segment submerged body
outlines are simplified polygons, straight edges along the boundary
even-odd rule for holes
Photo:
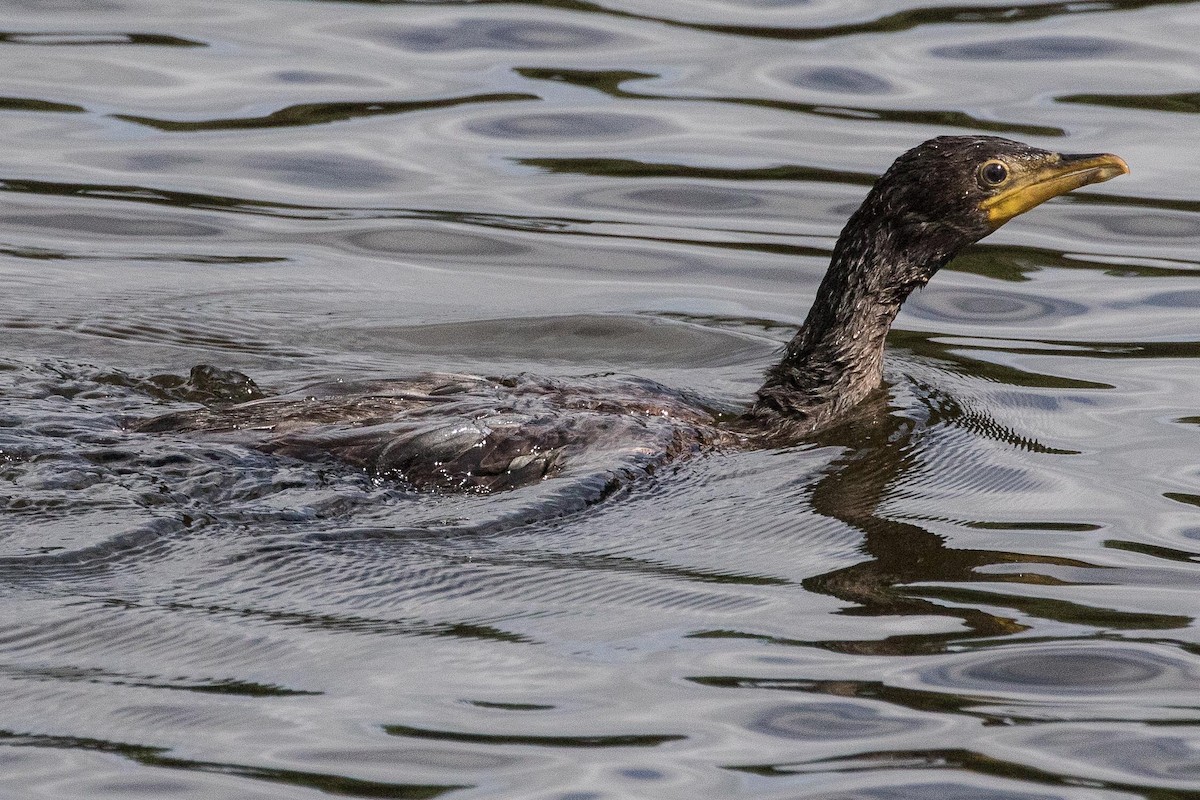
[[[296,393],[226,407],[179,412],[140,423],[139,431],[199,432],[241,442],[265,451],[304,458],[331,457],[426,488],[490,491],[513,488],[549,477],[599,473],[617,482],[695,452],[718,445],[752,446],[796,441],[841,421],[881,385],[884,339],[904,300],[965,247],[1048,198],[1128,172],[1122,159],[1108,154],[1075,156],[1053,153],[997,137],[937,137],[901,155],[878,181],[842,231],[808,317],[744,413],[726,418],[683,394],[647,381],[584,380],[568,383],[525,376],[496,379],[473,376],[428,375],[406,380],[317,385]]]
[[[743,443],[746,437],[718,426],[718,415],[689,398],[651,381],[579,378],[568,382],[523,375],[495,378],[468,375],[428,374],[406,379],[317,384],[292,393],[221,408],[190,410],[155,418],[138,425],[139,431],[203,432],[269,452],[309,460],[331,457],[385,477],[397,477],[417,487],[454,491],[499,491],[550,478],[608,473],[619,482],[708,447]]]

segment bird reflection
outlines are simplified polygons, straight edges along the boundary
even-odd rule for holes
[[[1054,452],[992,420],[969,412],[947,395],[924,389],[927,418],[920,422],[890,411],[886,391],[877,391],[854,418],[818,437],[820,444],[842,447],[844,451],[811,486],[811,507],[819,514],[839,520],[863,533],[862,549],[868,560],[806,579],[804,588],[856,604],[841,613],[852,615],[925,615],[960,618],[966,627],[948,632],[899,635],[872,641],[829,641],[812,643],[839,652],[881,655],[903,655],[938,652],[959,640],[1013,635],[1028,629],[1028,625],[985,608],[942,604],[907,587],[922,583],[1013,582],[1070,585],[1070,581],[1033,572],[980,573],[978,568],[1003,564],[1041,564],[1075,568],[1097,568],[1085,562],[1063,557],[981,549],[961,549],[948,546],[944,537],[912,523],[892,519],[880,511],[892,491],[908,483],[921,464],[927,438],[940,426],[966,427],[979,434],[1029,450]],[[1188,617],[1089,609],[1074,603],[1038,597],[1036,615],[1076,623],[1090,617],[1103,619],[1112,628],[1172,628],[1188,625]],[[1027,598],[988,593],[988,605],[1028,606]],[[965,589],[956,593],[959,602],[971,602]]]

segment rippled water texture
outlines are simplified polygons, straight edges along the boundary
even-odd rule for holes
[[[811,0],[535,2],[8,0],[0,33],[0,328],[0,796],[18,798],[821,798],[825,800],[1168,800],[1200,797],[1200,168],[1200,3],[1142,0],[960,4]],[[269,394],[316,382],[397,377],[429,370],[616,381],[639,375],[730,408],[748,396],[806,311],[839,228],[874,179],[898,153],[934,134],[1001,134],[1063,151],[1121,153],[1133,174],[1049,203],[970,250],[907,304],[890,339],[885,421],[780,451],[718,452],[680,463],[588,505],[555,480],[499,495],[419,492],[332,462],[303,462],[182,435],[132,433],[136,420],[252,393],[226,369],[244,372]]]

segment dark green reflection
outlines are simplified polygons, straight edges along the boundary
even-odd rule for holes
[[[546,232],[571,232],[570,226],[587,224],[595,220],[480,213],[461,210],[320,206],[259,200],[237,197],[178,191],[131,184],[99,184],[46,181],[18,178],[0,179],[0,191],[28,194],[67,197],[99,198],[180,208],[298,219],[413,219],[434,220],[467,225],[514,230],[534,230]],[[30,257],[56,257],[48,250],[28,250],[21,253]],[[248,263],[241,257],[234,257],[235,263]]]
[[[1082,94],[1059,96],[1054,99],[1059,102],[1143,110],[1182,113],[1200,113],[1200,91],[1191,93],[1123,95],[1111,94]]]
[[[806,773],[875,772],[888,769],[903,770],[929,769],[958,770],[985,776],[1055,787],[1087,787],[1112,791],[1129,792],[1146,800],[1196,800],[1197,792],[1173,789],[1161,789],[1135,784],[1051,772],[1017,762],[998,758],[963,748],[867,751],[847,757],[823,758],[784,764],[729,766],[728,770],[768,777],[783,777]]]
[[[1155,258],[1155,265],[1124,262],[1119,264],[1088,258],[1086,254],[1073,253],[1069,255],[1061,251],[1023,245],[997,244],[978,244],[957,257],[947,268],[951,271],[968,273],[1011,282],[1030,281],[1030,275],[1047,268],[1082,270],[1117,277],[1179,277],[1194,278],[1200,269],[1200,263],[1178,259]],[[1176,263],[1177,267],[1162,265]]]
[[[1082,3],[1072,0],[1024,5],[971,5],[943,6],[909,9],[864,21],[825,26],[795,27],[701,23],[637,13],[583,0],[526,0],[525,5],[553,8],[586,13],[593,13],[619,18],[643,20],[670,26],[732,35],[791,41],[809,41],[863,34],[898,32],[928,25],[963,24],[974,25],[997,24],[1020,24],[1064,15],[1126,11],[1149,7],[1184,5],[1194,0],[1108,0],[1104,2]],[[328,2],[380,5],[426,5],[429,0],[322,0]],[[445,5],[468,5],[474,7],[490,5],[510,5],[512,0],[458,0]]]
[[[1141,612],[1126,612],[1039,597],[1016,596],[956,587],[925,587],[911,592],[925,597],[942,599],[961,604],[980,604],[1013,608],[1027,615],[1104,629],[1141,630],[1179,629],[1187,626],[1192,618],[1182,615],[1160,614]],[[1064,581],[1053,579],[1037,580],[1023,575],[1020,582],[1033,583],[1064,584]],[[994,574],[987,577],[994,582],[1013,582],[1014,575]]]
[[[131,33],[76,32],[51,31],[43,32],[0,31],[0,43],[9,44],[51,46],[102,46],[125,45],[178,47],[207,47],[207,43],[163,34]]]
[[[548,736],[505,734],[489,734],[433,730],[400,725],[385,725],[384,730],[390,735],[421,739],[481,744],[539,746],[537,747],[571,748],[655,747],[669,742],[683,740],[688,737],[677,735],[635,735],[561,736]]]
[[[173,253],[154,253],[134,254],[122,253],[119,257],[111,254],[98,254],[94,252],[71,252],[34,247],[12,246],[0,243],[0,255],[30,260],[43,261],[108,261],[118,258],[122,261],[189,264],[222,265],[276,264],[289,261],[288,257],[258,256],[233,256]]]
[[[875,700],[923,713],[965,715],[978,719],[986,725],[1034,724],[1046,721],[1045,709],[1037,705],[1023,706],[1017,703],[998,703],[996,697],[987,695],[973,696],[957,691],[938,691],[925,688],[897,687],[880,681],[862,680],[827,680],[796,678],[768,678],[727,675],[723,676],[693,676],[686,679],[700,685],[725,689],[761,689],[844,698]],[[1198,719],[1178,718],[1169,720],[1141,719],[1139,724],[1172,726],[1188,726],[1198,724]],[[1090,715],[1089,722],[1131,722],[1129,716],[1110,719]]]
[[[929,332],[911,331],[894,328],[888,333],[888,342],[918,355],[938,361],[940,365],[955,373],[981,378],[1011,386],[1057,389],[1100,390],[1113,389],[1112,384],[1031,372],[985,359],[971,358],[970,351],[1045,354],[1046,348],[1019,348],[1010,340],[1003,340],[1003,344],[989,346],[987,337],[973,337],[969,342],[958,338],[948,341],[944,335]],[[1055,356],[1064,355],[1056,350]],[[1081,355],[1092,355],[1089,351]]]
[[[948,364],[955,371],[1012,385],[1046,388],[1079,389],[1114,389],[1111,384],[1022,371],[1014,368],[971,358],[965,354],[973,350],[988,352],[1001,352],[1009,354],[1042,355],[1052,352],[1056,358],[1075,358],[1127,360],[1132,359],[1181,359],[1194,361],[1200,357],[1200,341],[1087,341],[1044,339],[1026,340],[1027,346],[1014,343],[1013,339],[997,339],[985,336],[972,336],[969,340],[935,333],[893,329],[888,334],[888,341],[903,348]],[[1185,424],[1199,417],[1185,417],[1175,420]]]
[[[494,709],[508,711],[543,711],[555,709],[557,706],[544,704],[500,702],[496,701],[468,700],[467,702],[477,707],[489,709]]]
[[[116,686],[126,686],[251,697],[321,696],[322,692],[293,689],[272,684],[226,679],[199,679],[179,678],[169,679],[160,677],[108,671],[100,668],[85,668],[66,666],[38,667],[15,664],[0,664],[0,674],[24,680],[59,682],[105,683]]]
[[[1200,507],[1200,495],[1178,492],[1164,492],[1163,496],[1167,498],[1183,504],[1195,507]]]
[[[811,181],[872,186],[879,176],[869,173],[836,170],[799,165],[784,165],[769,167],[735,168],[710,167],[682,164],[649,162],[623,158],[586,158],[526,158],[514,159],[516,163],[553,173],[591,175],[605,177],[678,178],[754,181]]]
[[[531,100],[539,100],[539,96],[525,93],[497,93],[417,101],[357,102],[339,102],[300,104],[287,107],[263,116],[240,118],[228,118],[192,121],[177,121],[114,113],[115,118],[168,132],[189,132],[307,126],[382,115],[391,115],[454,107],[469,104]]]
[[[162,205],[180,208],[193,208],[284,216],[324,218],[321,212],[329,213],[330,209],[292,204],[277,203],[240,198],[169,190],[152,187],[123,184],[88,184],[12,178],[0,180],[0,191],[28,194],[70,197],[101,198]]]
[[[87,111],[84,107],[75,104],[59,103],[32,98],[0,97],[0,110],[64,113],[78,113]]]
[[[265,620],[273,625],[325,632],[365,634],[388,636],[411,636],[448,638],[510,643],[527,643],[532,640],[521,634],[513,633],[485,624],[446,622],[438,622],[421,619],[382,619],[346,614],[322,614],[234,607],[214,605],[198,606],[190,603],[175,602],[158,604],[157,608],[198,612],[216,617],[226,617]],[[110,599],[108,604],[137,609],[138,604],[124,600]]]
[[[689,569],[645,559],[604,554],[539,552],[534,556],[518,553],[481,553],[473,555],[473,562],[482,566],[513,567],[519,568],[530,565],[565,570],[595,571],[653,575],[657,577],[702,583],[711,583],[727,585],[766,586],[786,585],[790,583],[787,579],[766,575],[741,574],[730,570],[711,570]]]
[[[1161,198],[1163,197],[1136,197],[1123,195],[1082,193],[1078,192],[1058,199],[1058,202],[1097,206],[1115,206],[1127,209],[1149,209],[1169,211],[1179,211],[1191,213],[1200,213],[1200,200]]]
[[[335,795],[364,798],[388,798],[396,800],[427,800],[448,792],[473,787],[469,785],[432,785],[388,783],[360,780],[338,775],[273,768],[257,767],[234,763],[201,761],[178,758],[167,755],[170,749],[79,737],[39,735],[0,730],[0,746],[56,748],[116,754],[148,767],[160,767],[241,777],[311,789]]]
[[[1122,540],[1107,540],[1103,543],[1108,548],[1133,552],[1165,560],[1189,563],[1200,563],[1200,553],[1181,550],[1158,545]]]

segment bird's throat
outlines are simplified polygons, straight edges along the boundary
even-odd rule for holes
[[[788,344],[781,362],[768,371],[752,413],[786,416],[798,421],[808,421],[814,429],[822,426],[824,420],[836,418],[863,400],[881,384],[884,344],[888,332],[907,296],[942,264],[930,264],[927,259],[944,260],[927,253],[921,266],[905,263],[889,248],[849,246],[840,241],[803,326]],[[908,280],[897,278],[908,275],[914,276]]]

